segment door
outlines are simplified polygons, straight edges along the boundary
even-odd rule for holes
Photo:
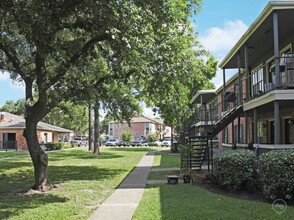
[[[16,133],[3,133],[3,148],[8,149],[16,149]]]

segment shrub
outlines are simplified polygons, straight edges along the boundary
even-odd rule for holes
[[[290,200],[294,199],[294,150],[274,150],[276,151],[271,151],[267,153],[261,154],[259,162],[259,173],[261,180],[263,184],[263,193],[267,196],[273,199],[279,198],[282,199],[286,199]]]
[[[189,160],[191,149],[189,145],[180,145],[179,148],[180,153],[181,157],[181,170],[182,172],[186,172],[190,171],[190,165]]]
[[[56,143],[48,143],[44,144],[48,152],[49,151],[56,150],[60,150],[64,145],[64,143],[60,142]]]
[[[71,143],[63,143],[64,145],[63,144],[62,149],[72,148],[73,147]]]
[[[127,142],[125,143],[130,143],[133,138],[133,134],[129,131],[124,131],[123,133],[122,131],[121,137],[122,141]]]
[[[213,176],[214,176],[211,180],[218,184],[219,184],[231,190],[238,190],[246,188],[251,192],[256,185],[256,164],[255,155],[252,151],[246,150],[227,150],[229,151],[222,152],[215,156],[214,161],[214,166],[215,170]]]
[[[158,137],[159,136],[155,133],[151,133],[153,134],[149,134],[148,137],[148,142],[153,142],[157,141]]]

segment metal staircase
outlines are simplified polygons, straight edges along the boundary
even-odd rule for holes
[[[200,136],[201,137],[190,137],[189,139],[190,155],[190,170],[201,170],[202,165],[205,157],[206,150],[208,146],[208,139]]]
[[[225,102],[222,101],[216,104],[213,109],[210,109],[210,112],[208,112],[210,123],[207,119],[203,124],[206,125],[206,130],[202,136],[196,136],[191,129],[195,128],[190,128],[188,143],[186,143],[189,147],[189,153],[183,154],[181,159],[182,165],[188,166],[190,170],[201,170],[202,165],[204,160],[206,159],[208,164],[208,170],[210,170],[210,164],[213,165],[213,152],[212,139],[220,132],[231,123],[239,116],[243,113],[243,106],[242,93],[239,92],[241,88],[237,88],[234,90],[229,92],[225,97]],[[214,116],[220,107],[221,106],[226,106],[220,117],[216,118]],[[207,125],[212,125],[208,127]]]

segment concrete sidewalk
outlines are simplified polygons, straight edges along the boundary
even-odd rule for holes
[[[104,201],[100,206],[92,215],[88,220],[129,220],[133,217],[134,212],[140,201],[147,183],[148,175],[152,167],[154,155],[154,152],[148,152],[143,157],[136,167],[125,179],[115,191],[111,194],[109,198]]]

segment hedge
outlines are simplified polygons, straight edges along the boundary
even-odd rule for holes
[[[66,143],[61,142],[53,143],[49,142],[51,143],[46,143],[44,144],[46,148],[47,151],[55,150],[59,150],[63,148],[65,144]]]
[[[259,162],[259,175],[263,185],[262,189],[264,194],[272,199],[276,199],[276,198],[292,200],[294,197],[294,150],[275,150],[267,153],[261,154]]]
[[[214,170],[212,181],[225,187],[231,190],[235,190],[246,189],[250,191],[254,190],[256,187],[256,162],[255,153],[251,151],[247,150],[229,150],[220,153],[214,157],[214,166],[215,172]]]

